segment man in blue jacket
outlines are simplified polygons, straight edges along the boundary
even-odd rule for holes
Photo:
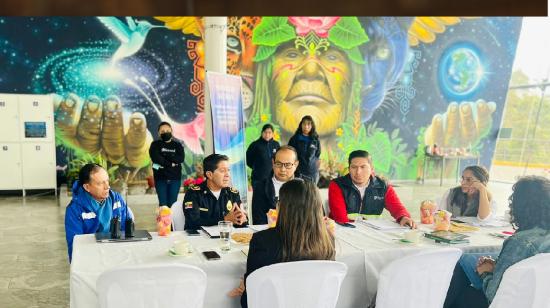
[[[92,234],[98,232],[109,232],[110,228],[110,222],[113,217],[118,217],[120,221],[121,230],[123,230],[125,221],[129,217],[133,218],[129,212],[126,204],[121,195],[114,191],[110,190],[108,173],[100,165],[94,164],[87,164],[81,168],[79,175],[79,180],[74,183],[72,188],[73,196],[71,201],[67,207],[65,217],[65,228],[69,259],[70,262],[72,259],[73,240],[75,235],[84,234]]]

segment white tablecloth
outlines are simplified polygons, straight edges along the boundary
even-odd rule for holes
[[[76,236],[74,241],[70,280],[70,303],[72,308],[98,307],[96,288],[96,282],[100,274],[106,270],[122,266],[151,264],[184,263],[198,266],[206,272],[208,280],[204,307],[240,307],[238,298],[230,298],[226,294],[238,285],[246,267],[246,257],[241,250],[247,246],[234,244],[228,253],[219,252],[219,240],[209,238],[205,235],[190,237],[181,232],[173,232],[169,237],[160,237],[153,233],[153,240],[145,242],[115,243],[96,243],[93,235],[84,235]],[[385,232],[377,231],[362,225],[353,229],[338,226],[336,230],[337,260],[348,264],[348,273],[343,283],[337,307],[367,307],[374,302],[380,271],[394,260],[429,248],[449,247],[445,244],[435,244],[433,240],[423,239],[416,245],[400,243],[398,240],[402,234],[395,232]],[[470,244],[452,245],[468,252],[480,252],[499,251],[503,240],[488,235],[489,232],[500,231],[501,229],[493,228],[470,233]],[[167,253],[175,240],[185,239],[190,242],[195,252],[189,257],[173,257]],[[206,250],[217,250],[223,258],[217,261],[207,261],[200,253]]]
[[[380,271],[393,261],[406,256],[414,254],[427,249],[435,249],[445,247],[454,247],[462,249],[465,252],[490,252],[499,251],[502,245],[503,240],[489,235],[490,232],[497,232],[505,229],[507,230],[512,228],[486,228],[475,232],[463,233],[469,235],[470,244],[438,244],[433,240],[422,237],[418,244],[411,244],[403,243],[399,241],[402,237],[404,231],[378,231],[361,224],[356,224],[357,228],[353,228],[338,227],[337,232],[338,238],[354,247],[364,251],[367,286],[366,295],[368,304],[374,305]],[[431,227],[424,225],[420,225],[419,230],[425,232],[432,232]]]
[[[208,238],[206,235],[190,237],[181,232],[173,232],[169,237],[159,237],[156,233],[152,233],[154,240],[143,242],[115,243],[96,243],[94,235],[80,235],[75,237],[73,245],[73,254],[70,278],[70,307],[75,308],[98,307],[96,287],[96,282],[100,274],[106,270],[122,266],[153,264],[184,263],[198,266],[207,273],[207,287],[204,307],[240,307],[240,298],[231,298],[227,296],[228,292],[239,285],[240,279],[244,275],[246,267],[246,257],[241,250],[248,246],[232,243],[232,250],[227,253],[221,253],[218,248],[220,240]],[[337,240],[337,260],[346,263],[350,269],[343,283],[338,306],[343,307],[360,307],[367,301],[366,292],[366,282],[363,251],[352,246],[343,241]],[[168,251],[175,240],[186,239],[194,247],[194,253],[188,257],[176,257],[168,255]],[[207,261],[200,252],[207,250],[216,250],[221,256],[221,260],[213,261]]]

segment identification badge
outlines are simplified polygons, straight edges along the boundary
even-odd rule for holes
[[[97,215],[93,212],[90,212],[86,213],[82,213],[82,218],[85,219],[94,219],[96,216]]]
[[[228,211],[231,211],[233,207],[233,205],[231,201],[229,200],[227,203],[226,207]]]
[[[115,202],[112,208],[114,210],[121,207],[121,205],[120,201],[116,201],[118,202]]]

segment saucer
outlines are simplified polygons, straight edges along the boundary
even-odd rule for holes
[[[175,248],[173,247],[172,247],[168,250],[168,254],[173,257],[188,257],[192,255],[192,252],[191,252],[187,254],[178,254],[175,252]]]

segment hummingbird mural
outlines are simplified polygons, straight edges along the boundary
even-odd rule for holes
[[[121,42],[121,44],[112,57],[112,66],[121,59],[131,56],[140,50],[144,43],[147,35],[152,28],[166,28],[163,26],[159,26],[153,25],[149,22],[144,20],[135,20],[131,17],[127,16],[126,19],[127,24],[115,17],[109,16],[111,17],[97,17],[101,23],[103,23]]]

